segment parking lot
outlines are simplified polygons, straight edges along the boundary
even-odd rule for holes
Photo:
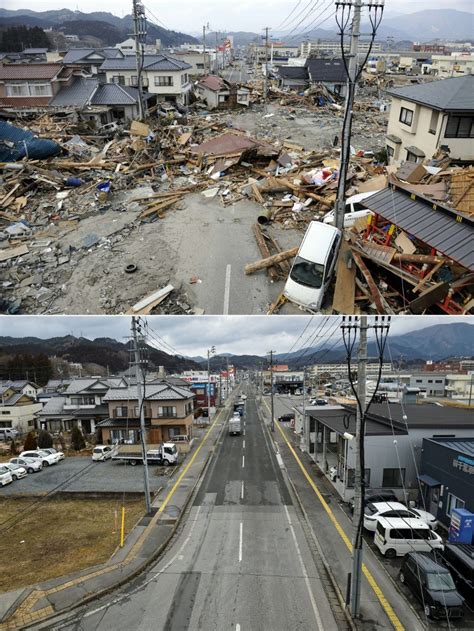
[[[143,492],[143,467],[139,465],[134,467],[119,461],[92,462],[91,457],[74,457],[66,457],[66,458],[58,464],[44,468],[40,472],[29,474],[26,477],[0,488],[0,497],[38,495],[43,495],[57,489],[62,491],[87,493],[102,492]],[[164,476],[169,476],[173,468],[154,466],[149,466],[150,485],[151,492],[156,491],[163,485]]]

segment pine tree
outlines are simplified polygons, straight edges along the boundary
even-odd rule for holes
[[[43,429],[39,432],[37,443],[38,443],[38,447],[43,449],[46,448],[51,448],[53,444],[53,439],[50,433]]]
[[[24,444],[24,451],[29,451],[36,450],[37,448],[37,440],[34,432],[32,431],[27,434]]]
[[[78,426],[74,426],[71,435],[71,445],[75,451],[79,451],[85,448],[86,445],[84,437],[81,431]]]

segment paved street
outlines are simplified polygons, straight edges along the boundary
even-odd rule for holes
[[[244,435],[231,437],[224,432],[192,506],[189,518],[181,534],[161,560],[133,586],[129,586],[120,594],[92,604],[87,612],[78,615],[75,623],[53,628],[90,630],[131,629],[146,631],[153,629],[172,631],[191,629],[219,630],[224,629],[259,630],[315,629],[330,631],[338,628],[299,519],[274,453],[270,447],[264,428],[257,417],[255,401],[250,393],[246,407]]]

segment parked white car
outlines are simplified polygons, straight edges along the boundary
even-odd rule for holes
[[[403,556],[410,552],[430,552],[437,549],[444,550],[443,539],[424,522],[419,519],[407,518],[393,518],[387,519],[382,517],[377,520],[374,541],[375,545],[383,555],[389,558],[393,558],[396,556]]]
[[[22,478],[27,476],[27,470],[21,465],[15,464],[10,462],[8,463],[3,463],[2,466],[3,466],[10,470],[12,477],[14,481]]]
[[[379,192],[378,190],[365,193],[361,193],[348,198],[346,202],[344,220],[344,228],[349,228],[359,219],[374,214],[363,204],[364,200]],[[323,216],[323,223],[334,225],[335,221],[335,208]]]
[[[59,451],[54,448],[44,448],[40,450],[37,451],[43,451],[57,456],[58,462],[62,460],[64,460],[65,455],[64,454],[62,451]]]
[[[111,459],[116,450],[111,447],[106,445],[98,445],[93,449],[92,456],[92,460],[96,462],[104,461],[108,459]]]
[[[380,518],[385,518],[387,519],[394,518],[419,519],[433,529],[437,528],[437,520],[433,515],[425,511],[417,509],[408,508],[400,502],[377,502],[373,503],[369,503],[365,506],[364,513],[364,528],[369,531],[375,532],[377,527],[377,523]]]
[[[5,466],[4,465],[0,465],[0,486],[4,486],[12,482],[13,480],[12,474],[10,470]]]
[[[20,465],[25,468],[28,474],[40,471],[43,469],[43,463],[41,459],[37,458],[16,457],[9,460],[10,463],[16,464]]]
[[[36,459],[40,459],[44,467],[51,466],[58,463],[59,459],[56,455],[47,453],[47,452],[40,450],[33,450],[31,451],[25,451],[20,453],[20,457],[24,457]]]

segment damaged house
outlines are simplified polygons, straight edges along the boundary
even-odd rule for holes
[[[306,65],[309,81],[311,86],[318,84],[322,84],[330,93],[341,97],[345,97],[346,91],[347,77],[343,59],[312,58],[308,58]]]
[[[246,88],[240,88],[236,85],[218,76],[210,75],[200,80],[196,87],[196,92],[199,97],[206,102],[208,109],[212,110],[217,109],[233,108],[239,105],[245,106],[249,106],[249,90]]]

